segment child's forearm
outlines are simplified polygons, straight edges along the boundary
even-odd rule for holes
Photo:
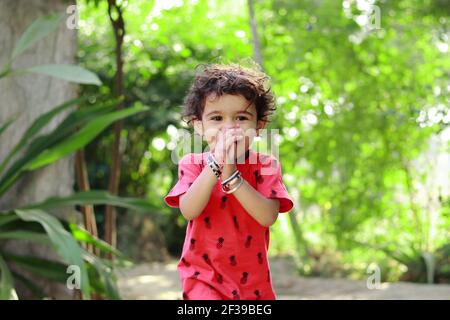
[[[207,204],[210,198],[212,190],[214,186],[217,182],[217,178],[209,166],[205,166],[201,173],[195,180],[186,193],[182,194],[179,199],[180,207],[179,205],[180,210],[183,215],[187,220],[191,220],[195,218],[200,215]]]
[[[233,193],[236,198],[248,213],[258,222],[264,227],[268,227],[272,225],[276,220],[278,216],[279,204],[279,200],[275,199],[269,199],[265,197],[257,191],[244,179],[243,184]]]
[[[268,227],[272,225],[276,220],[278,216],[279,208],[279,200],[275,199],[269,199],[265,197],[251,186],[245,179],[243,183],[237,190],[232,193],[240,203],[247,212],[259,223],[263,226]],[[226,166],[223,174],[222,179],[225,179],[231,175],[237,168],[233,166]]]

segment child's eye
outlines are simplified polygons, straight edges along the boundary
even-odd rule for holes
[[[243,116],[238,116],[237,118],[238,120],[243,121],[248,120],[247,117]],[[222,117],[220,116],[215,116],[211,118],[211,120],[215,120],[220,121]]]

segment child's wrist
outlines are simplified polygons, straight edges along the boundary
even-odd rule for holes
[[[223,165],[222,165],[217,161],[212,153],[211,152],[208,156],[207,160],[207,164],[214,173],[218,179],[219,178],[220,178],[223,172]]]
[[[230,177],[236,170],[237,169],[236,164],[225,164],[222,169],[222,172],[221,179],[224,180]]]
[[[238,170],[236,169],[230,177],[224,180],[221,184],[223,192],[228,193],[226,194],[232,193],[238,189],[242,184],[243,183],[243,179]]]

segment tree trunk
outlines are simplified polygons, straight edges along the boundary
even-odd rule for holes
[[[0,159],[4,158],[19,140],[24,132],[37,117],[63,102],[77,96],[77,86],[68,82],[42,75],[29,74],[15,77],[7,77],[0,80],[0,124],[18,115],[17,120],[1,135],[0,152]],[[72,155],[40,170],[31,173],[23,178],[7,193],[0,200],[0,208],[12,207],[41,201],[51,196],[65,196],[73,193],[74,176]],[[68,6],[73,5],[75,1],[51,0],[1,0],[0,5],[0,69],[6,64],[15,44],[23,32],[36,18],[55,12],[65,13]],[[72,64],[76,63],[77,43],[77,36],[76,29],[68,29],[64,21],[58,30],[42,40],[17,58],[13,64],[13,68],[21,68],[50,63],[65,64]],[[46,248],[30,243],[8,242],[4,247],[16,254],[32,254],[46,258],[57,258],[52,248]],[[34,282],[53,298],[71,298],[73,293],[64,286],[39,279]],[[65,114],[63,113],[54,119],[43,132],[47,132],[57,126]],[[18,284],[16,288],[19,298],[31,298],[30,293]],[[67,217],[75,211],[58,210],[58,215]],[[30,278],[34,279],[31,275],[27,274]]]
[[[75,171],[78,189],[81,191],[89,191],[90,188],[87,169],[85,160],[85,156],[84,148],[83,148],[76,152],[75,161]],[[95,214],[93,205],[84,205],[86,206],[81,206],[80,210],[83,216],[84,225],[87,231],[94,236],[98,237],[97,227]],[[98,256],[100,255],[99,249],[91,244],[86,244],[86,249],[90,252]]]
[[[108,13],[114,32],[116,46],[115,47],[116,68],[115,83],[115,93],[117,97],[124,97],[123,71],[122,46],[125,33],[124,19],[123,18],[121,5],[114,0],[108,0]],[[121,138],[120,134],[123,126],[123,121],[119,120],[114,125],[114,140],[112,154],[112,162],[109,179],[108,191],[113,195],[117,195],[118,193],[120,178],[122,153],[121,146]],[[116,247],[117,236],[116,231],[116,211],[113,206],[107,205],[105,215],[105,241],[114,247]],[[118,110],[125,108],[123,100],[117,106]],[[112,260],[112,255],[108,254],[107,256]]]

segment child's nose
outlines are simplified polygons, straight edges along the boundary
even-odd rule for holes
[[[222,130],[225,129],[232,129],[241,127],[238,125],[240,124],[234,123],[230,123],[225,125],[224,126],[222,129]]]

